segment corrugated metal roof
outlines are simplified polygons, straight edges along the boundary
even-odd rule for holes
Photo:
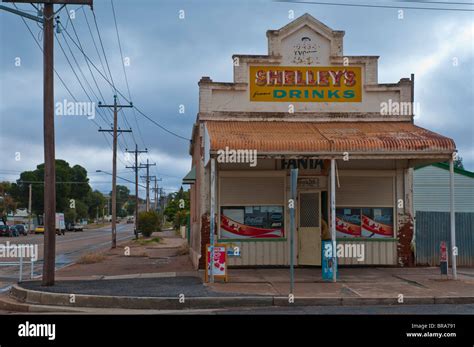
[[[415,125],[409,122],[318,122],[254,121],[205,121],[210,135],[212,151],[223,149],[227,146],[233,149],[255,149],[261,152],[273,153],[284,152],[307,153],[324,152],[341,152],[345,151],[378,153],[383,152],[408,152],[413,153],[434,152],[447,153],[455,150],[455,144],[453,140]]]

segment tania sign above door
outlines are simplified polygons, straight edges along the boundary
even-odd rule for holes
[[[277,66],[250,66],[249,70],[250,100],[253,101],[276,102],[361,102],[362,98],[362,94],[361,67],[356,67],[337,66],[329,67],[299,67]]]

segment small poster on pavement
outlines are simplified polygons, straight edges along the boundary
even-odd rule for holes
[[[226,245],[222,244],[214,244],[214,260],[212,264],[213,273],[214,279],[222,279],[227,283],[227,252]],[[209,244],[206,245],[207,250],[206,255],[206,260],[207,268],[205,274],[205,282],[209,282],[209,278],[211,274],[211,248]]]

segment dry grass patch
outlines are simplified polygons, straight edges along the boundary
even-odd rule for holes
[[[142,246],[150,245],[159,243],[163,240],[159,237],[154,237],[152,238],[141,238],[137,240],[134,240],[134,244],[135,243]]]
[[[77,262],[79,264],[91,264],[98,263],[104,261],[106,257],[102,254],[94,253],[90,253],[88,254],[82,255]]]

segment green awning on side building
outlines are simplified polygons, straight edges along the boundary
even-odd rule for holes
[[[195,183],[196,179],[196,169],[194,165],[191,170],[188,173],[183,179],[182,184],[187,184],[191,185]]]

